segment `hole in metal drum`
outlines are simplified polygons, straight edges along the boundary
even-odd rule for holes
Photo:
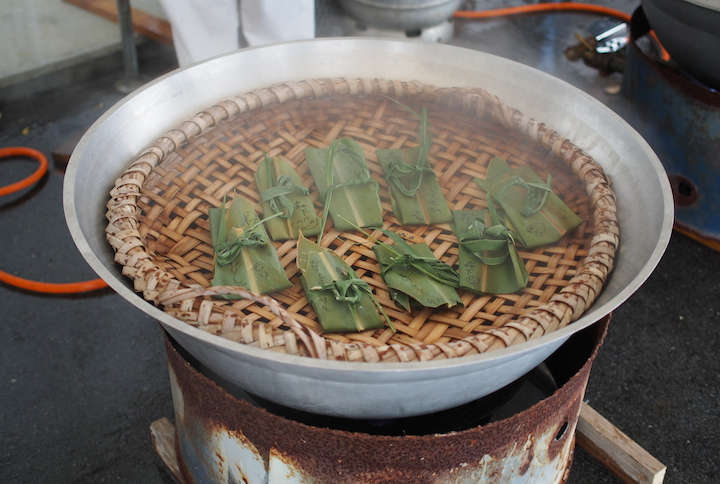
[[[698,194],[696,186],[690,179],[678,174],[670,174],[669,178],[676,207],[686,207],[695,203],[698,198]]]
[[[556,441],[558,441],[563,438],[564,434],[565,435],[568,428],[569,424],[566,420],[561,426],[556,435],[554,439]]]

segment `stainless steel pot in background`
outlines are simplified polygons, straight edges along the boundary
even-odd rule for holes
[[[413,30],[419,30],[437,25],[451,18],[454,12],[460,7],[464,0],[338,0],[343,9],[353,17],[369,26],[384,29],[408,31]]]
[[[156,318],[177,342],[209,369],[250,393],[293,408],[320,414],[362,418],[385,418],[423,414],[457,406],[493,392],[539,365],[574,333],[590,325],[615,309],[640,287],[658,263],[670,238],[673,216],[673,202],[667,178],[660,162],[644,140],[621,118],[587,94],[551,76],[511,61],[474,51],[446,45],[387,40],[342,38],[304,41],[244,50],[170,73],[130,95],[102,116],[83,137],[72,156],[65,178],[64,199],[67,222],[77,246],[92,268],[129,302]],[[214,336],[171,317],[138,296],[113,261],[113,252],[104,239],[104,211],[114,181],[146,146],[168,130],[203,109],[238,94],[285,81],[345,76],[420,81],[438,86],[475,86],[484,88],[509,105],[555,129],[593,156],[611,179],[618,198],[621,244],[613,274],[595,305],[575,323],[535,340],[493,352],[443,361],[383,364],[324,361],[269,352]]]

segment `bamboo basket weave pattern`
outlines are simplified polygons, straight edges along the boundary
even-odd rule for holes
[[[561,328],[579,318],[595,301],[612,269],[619,238],[615,198],[601,169],[592,158],[565,138],[479,88],[440,88],[416,82],[340,78],[289,82],[249,92],[211,107],[166,133],[138,157],[117,181],[109,202],[107,236],[125,275],[133,280],[135,290],[170,315],[221,337],[270,350],[317,358],[367,362],[422,361],[481,353],[517,344]],[[429,158],[451,210],[487,208],[485,194],[472,179],[482,177],[491,158],[500,156],[513,166],[531,165],[543,179],[552,172],[554,190],[584,223],[556,244],[519,252],[530,276],[528,287],[512,295],[484,295],[459,290],[464,306],[447,309],[421,309],[409,314],[393,305],[369,241],[359,232],[337,232],[330,221],[320,243],[344,258],[371,287],[396,327],[396,334],[387,328],[353,334],[324,334],[298,280],[295,240],[273,243],[293,287],[265,296],[252,295],[240,287],[212,287],[213,251],[209,233],[208,208],[220,207],[226,193],[229,199],[236,193],[260,203],[253,174],[264,155],[285,157],[302,177],[320,215],[322,207],[302,151],[308,147],[327,147],[335,138],[349,137],[362,144],[372,176],[379,184],[386,228],[402,230],[416,241],[425,241],[440,260],[452,266],[457,266],[458,243],[449,225],[401,226],[392,214],[385,179],[374,152],[378,149],[417,146],[420,120],[390,98],[415,108],[427,106],[433,140]],[[229,301],[212,297],[232,292],[243,299]],[[378,230],[373,236],[385,240]]]

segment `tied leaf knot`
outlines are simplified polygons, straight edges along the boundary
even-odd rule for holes
[[[505,261],[509,254],[511,249],[515,244],[513,236],[506,226],[499,224],[491,226],[487,226],[482,220],[476,219],[468,226],[468,230],[459,239],[459,243],[471,252],[482,261],[485,265],[498,265]],[[492,256],[488,255],[488,251],[494,254]]]
[[[233,240],[218,244],[215,248],[217,265],[224,267],[232,263],[240,253],[244,247],[250,247],[268,244],[267,238],[260,232],[245,229],[239,237]]]
[[[498,193],[497,197],[499,201],[503,199],[510,187],[518,186],[526,190],[524,205],[520,213],[523,217],[528,217],[538,212],[544,205],[549,195],[552,191],[551,185],[552,175],[549,174],[546,183],[537,183],[533,182],[529,183],[519,176],[514,176],[509,179],[509,183]]]
[[[432,168],[425,166],[412,165],[397,159],[391,162],[386,179],[391,183],[404,195],[410,197],[414,196],[421,185],[423,177],[426,173],[430,173],[434,175]],[[404,185],[402,179],[408,175],[413,175],[410,181],[410,186]]]
[[[458,273],[446,264],[434,258],[423,257],[412,254],[404,254],[397,257],[393,258],[393,262],[385,267],[382,272],[383,277],[388,272],[398,266],[405,267],[411,267],[444,284],[452,286],[457,286],[459,282],[459,278]]]
[[[312,292],[307,296],[311,303],[324,292],[332,292],[334,298],[340,302],[346,302],[352,304],[358,303],[363,293],[368,294],[372,296],[372,292],[368,283],[359,278],[352,278],[341,280],[335,280],[329,283],[319,286],[315,286],[311,288]]]
[[[300,195],[309,195],[309,190],[303,186],[297,184],[291,176],[283,174],[278,177],[273,187],[261,192],[261,202],[268,202],[273,212],[277,214],[282,218],[288,218],[292,217],[295,208],[293,202],[286,196],[293,193]]]

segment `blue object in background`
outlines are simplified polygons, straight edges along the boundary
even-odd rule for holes
[[[628,44],[622,91],[633,107],[625,116],[626,120],[646,139],[663,163],[671,182],[675,203],[675,222],[678,229],[712,246],[720,245],[720,93],[690,80],[659,64],[642,52],[633,40]],[[635,31],[638,26],[632,25],[633,37],[638,38]]]

